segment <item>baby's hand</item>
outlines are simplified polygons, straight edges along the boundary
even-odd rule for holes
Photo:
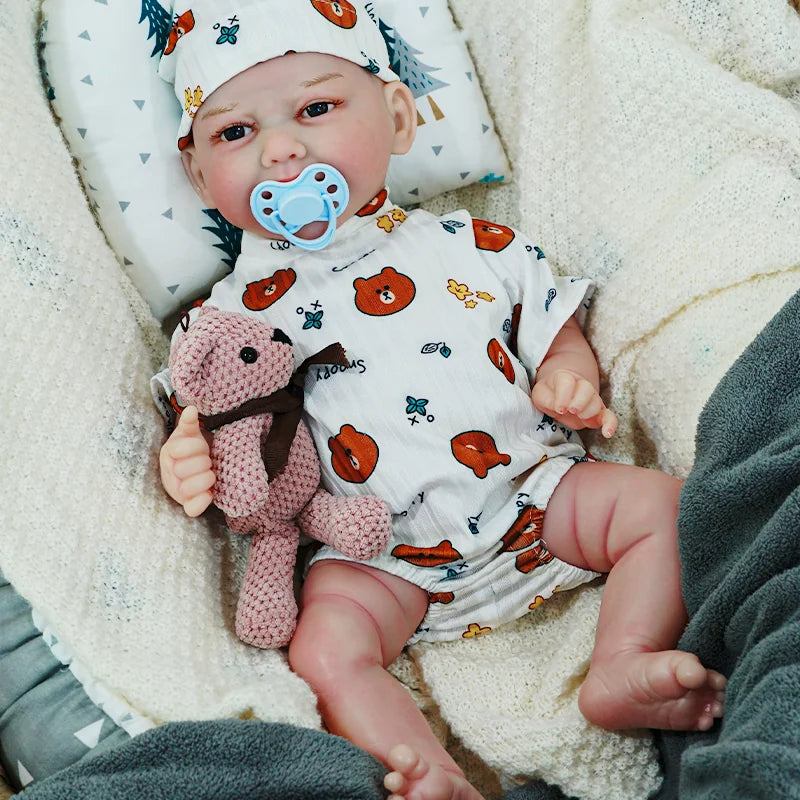
[[[215,476],[211,469],[210,447],[200,427],[197,409],[188,405],[179,418],[177,426],[160,451],[160,466],[162,482],[167,493],[176,501],[182,505],[186,514],[191,517],[199,516],[211,504],[213,497],[211,490],[215,482]]]
[[[555,421],[577,430],[583,428],[600,428],[603,436],[608,439],[615,433],[618,423],[616,415],[606,407],[591,382],[573,372],[566,370],[556,370],[544,379],[536,382],[531,393],[532,400],[536,408],[552,417]]]

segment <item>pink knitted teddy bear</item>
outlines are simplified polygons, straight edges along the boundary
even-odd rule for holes
[[[214,502],[224,513],[230,529],[239,534],[252,533],[247,565],[236,611],[235,631],[242,640],[257,647],[274,648],[286,645],[295,630],[297,611],[292,581],[300,530],[353,558],[365,560],[385,550],[391,531],[391,518],[385,503],[374,497],[335,497],[319,487],[321,466],[308,429],[301,419],[304,372],[307,363],[331,363],[333,356],[343,360],[344,352],[338,344],[307,360],[293,379],[294,362],[292,344],[283,332],[256,319],[206,306],[173,348],[169,363],[173,385],[183,403],[197,406],[207,430],[215,429],[211,445],[212,469],[215,473]]]

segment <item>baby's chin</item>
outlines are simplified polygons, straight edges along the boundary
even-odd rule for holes
[[[324,221],[318,221],[307,224],[293,234],[299,239],[312,240],[316,239],[324,235],[327,229],[328,223]],[[285,238],[271,232],[260,226],[250,228],[250,231],[256,235],[269,240],[282,242],[287,240]],[[341,226],[348,216],[353,215],[344,215],[337,220],[337,228]]]

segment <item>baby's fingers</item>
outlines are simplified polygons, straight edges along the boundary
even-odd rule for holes
[[[605,408],[603,412],[601,421],[599,426],[601,429],[602,435],[606,438],[611,438],[614,434],[618,426],[618,417],[614,412],[607,408]]]
[[[567,411],[583,420],[585,420],[599,413],[603,407],[603,403],[592,384],[586,380],[580,380],[575,382],[574,389],[572,396],[567,402]]]
[[[618,424],[618,417],[610,410],[604,406],[591,416],[581,416],[580,418],[587,428],[601,429],[601,432],[604,438],[610,438],[616,431]]]
[[[184,460],[203,455],[208,455],[209,451],[209,447],[204,437],[201,435],[192,438],[172,436],[165,445],[165,454],[176,461]]]
[[[210,492],[204,492],[192,498],[183,504],[185,514],[190,517],[196,517],[201,515],[208,507],[212,503],[213,497],[212,493]]]
[[[531,394],[532,400],[536,408],[544,412],[554,412],[554,407],[555,397],[552,388],[542,381],[535,384]]]
[[[575,377],[571,373],[564,371],[559,371],[554,374],[551,381],[553,392],[552,408],[560,415],[567,413],[573,404],[573,400],[578,382]]]
[[[194,455],[176,460],[173,467],[173,472],[176,478],[182,481],[194,476],[205,473],[211,473],[212,465],[211,459],[207,453],[202,453]]]
[[[211,490],[215,482],[215,477],[210,470],[181,480],[178,492],[178,500],[184,508],[185,513],[189,516],[198,516],[211,504],[213,497]]]

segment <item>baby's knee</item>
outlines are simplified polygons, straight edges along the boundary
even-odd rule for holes
[[[644,501],[651,503],[657,508],[660,502],[669,513],[676,516],[683,482],[675,477],[659,470],[639,468],[640,484],[632,488],[633,493],[641,492],[641,496]]]
[[[289,666],[294,672],[314,687],[325,673],[330,671],[330,645],[324,631],[319,633],[303,623],[303,618],[301,614],[297,628],[289,644],[288,653]]]
[[[366,663],[378,661],[380,657],[369,644],[370,639],[363,630],[347,624],[345,612],[339,620],[342,625],[338,625],[335,604],[334,609],[316,607],[309,612],[308,607],[300,615],[297,628],[289,646],[288,657],[291,669],[310,684],[315,691],[324,693],[327,686],[335,687],[343,679],[353,674]]]

